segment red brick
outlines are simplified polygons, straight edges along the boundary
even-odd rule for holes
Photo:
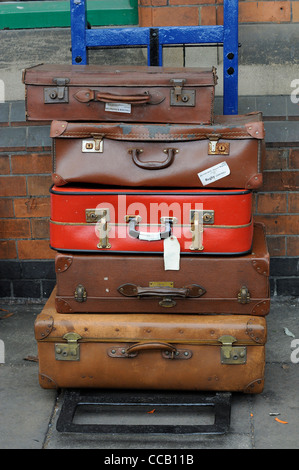
[[[31,198],[19,198],[14,200],[15,216],[18,217],[46,217],[50,216],[50,197],[33,197]]]
[[[10,217],[14,217],[13,200],[11,199],[6,199],[2,198],[4,199],[0,199],[0,216],[4,218]]]
[[[285,256],[286,254],[286,237],[282,236],[279,237],[275,236],[276,237],[267,236],[267,243],[269,254],[274,257],[277,256]]]
[[[291,192],[288,196],[288,211],[292,213],[299,213],[299,193],[293,193]]]
[[[34,238],[45,239],[49,239],[50,234],[49,225],[49,218],[40,218],[38,219],[32,219],[31,221],[32,233],[32,237]]]
[[[139,18],[139,25],[142,27],[149,27],[153,26],[152,13],[152,8],[140,7],[139,8],[138,12]]]
[[[0,241],[0,258],[3,259],[17,259],[16,242],[12,240],[6,240],[4,241]]]
[[[255,221],[264,223],[266,227],[266,235],[297,235],[299,232],[299,215],[255,215]]]
[[[292,1],[292,18],[293,22],[299,22],[299,5],[298,1]]]
[[[0,238],[2,239],[25,238],[31,237],[30,225],[29,221],[25,219],[0,219]]]
[[[12,155],[11,159],[12,171],[13,174],[26,174],[31,173],[29,174],[40,173],[51,173],[52,169],[52,157],[48,154],[44,155],[33,153],[34,154],[18,155]]]
[[[169,5],[192,5],[209,4],[215,4],[215,0],[169,0]]]
[[[48,240],[19,240],[18,243],[18,249],[19,259],[54,259],[56,252],[50,248]]]
[[[267,149],[266,152],[266,156],[264,164],[264,169],[267,170],[285,169],[287,168],[288,160],[288,150],[284,149],[278,149],[274,148],[272,149]]]
[[[9,157],[8,155],[1,155],[0,158],[0,174],[4,175],[9,174],[10,174],[10,170]]]
[[[257,213],[263,214],[286,213],[287,211],[287,197],[285,193],[268,193],[264,194],[257,194]]]
[[[289,256],[299,256],[299,236],[294,236],[292,237],[287,237],[287,251],[286,255]]]
[[[289,159],[289,168],[292,169],[299,169],[299,149],[291,149]]]
[[[39,196],[44,195],[49,195],[49,189],[52,184],[52,182],[51,175],[46,175],[44,176],[38,175],[34,176],[28,176],[27,178],[28,190],[28,194],[31,195],[35,195]]]
[[[239,23],[249,23],[251,22],[255,23],[262,22],[273,22],[277,23],[286,22],[290,22],[291,18],[291,6],[289,1],[261,1],[257,2],[239,2]]]
[[[0,177],[0,195],[1,197],[10,196],[25,196],[26,194],[26,180],[24,176],[2,176],[4,177]]]
[[[153,26],[195,26],[199,25],[199,9],[196,7],[162,7],[160,8],[152,8]]]
[[[260,187],[260,191],[294,191],[298,190],[299,184],[299,172],[293,171],[265,171],[263,174],[263,184],[261,189]]]
[[[202,6],[200,12],[201,10],[201,19],[200,24],[203,25],[216,25],[216,7],[214,6]]]

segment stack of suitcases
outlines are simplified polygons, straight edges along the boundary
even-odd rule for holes
[[[265,317],[270,309],[269,284],[269,259],[264,226],[253,221],[253,192],[261,186],[264,154],[264,129],[261,113],[257,112],[246,115],[214,116],[214,95],[217,78],[215,68],[109,67],[70,65],[40,65],[25,70],[27,120],[51,121],[51,135],[53,143],[53,185],[51,189],[50,245],[55,251],[56,287],[35,323],[35,333],[38,346],[40,385],[44,388],[140,389],[260,393],[264,385],[265,349],[267,330]]]

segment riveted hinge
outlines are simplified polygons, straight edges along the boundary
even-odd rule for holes
[[[224,335],[220,337],[219,336],[218,341],[222,343],[221,352],[220,357],[221,355],[221,364],[228,364],[232,365],[237,364],[242,364],[246,363],[247,351],[245,346],[233,346],[233,343],[237,341],[237,339],[230,335]]]
[[[61,361],[80,361],[80,345],[76,342],[82,337],[78,334],[73,332],[68,332],[63,337],[68,343],[55,343],[55,359]]]

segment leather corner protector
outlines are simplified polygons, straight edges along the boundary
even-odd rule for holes
[[[50,377],[44,374],[40,373],[39,376],[39,382],[41,387],[47,389],[57,389],[59,388],[56,382]]]
[[[66,130],[68,125],[67,121],[57,121],[55,120],[51,122],[50,131],[50,137],[53,138],[61,136]]]
[[[264,322],[264,328],[262,325],[261,318],[259,317],[252,317],[252,318],[248,320],[246,327],[246,333],[255,343],[259,344],[264,345],[266,341],[266,327]],[[265,319],[262,320],[265,322]]]
[[[65,300],[61,298],[56,297],[55,302],[56,309],[57,313],[73,313],[73,310],[69,303]]]
[[[247,181],[246,186],[247,189],[256,189],[261,187],[263,183],[263,175],[262,173],[258,173],[254,175]]]
[[[66,271],[71,265],[73,261],[73,257],[72,256],[58,255],[56,256],[55,265],[55,270],[56,274],[58,274]]]
[[[54,324],[54,320],[52,316],[47,314],[41,314],[36,318],[35,325],[35,336],[36,340],[42,340],[46,338],[51,332],[53,328]]]
[[[263,391],[264,387],[264,378],[260,378],[253,381],[247,385],[243,391],[245,393],[260,393]]]
[[[268,264],[265,260],[259,259],[255,259],[253,260],[252,261],[252,265],[255,270],[257,273],[267,277],[269,276],[269,262]]]
[[[265,137],[264,123],[262,122],[252,122],[244,125],[249,135],[254,138],[259,139],[264,139]]]
[[[52,174],[52,179],[53,183],[57,186],[62,186],[67,184],[67,181],[65,180],[59,175],[55,173]]]
[[[269,313],[270,309],[270,299],[269,299],[256,303],[251,313],[253,315],[261,316],[265,316]]]

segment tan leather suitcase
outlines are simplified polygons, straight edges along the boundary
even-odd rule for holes
[[[113,121],[206,123],[213,121],[213,110],[215,87],[217,81],[216,70],[212,68],[174,68],[135,66],[113,66],[42,64],[24,70],[23,77],[26,93],[26,120],[51,121],[57,119],[76,121]]]
[[[264,127],[261,113],[257,112],[246,115],[224,116],[216,116],[213,124],[206,125],[127,123],[104,123],[52,121],[50,134],[53,139],[53,183],[57,186],[76,183],[84,183],[133,187],[152,186],[159,187],[210,188],[230,188],[253,189],[259,188],[263,181],[262,174],[265,156]]]
[[[255,223],[252,252],[246,255],[229,257],[189,256],[181,256],[179,270],[165,270],[163,255],[108,255],[69,253],[57,253],[55,263],[57,284],[56,299],[56,308],[58,313],[104,312],[109,313],[164,313],[168,312],[183,314],[221,314],[256,315],[263,316],[269,314],[270,304],[269,277],[269,254],[267,248],[264,225]]]
[[[173,315],[169,313],[161,314],[89,314],[85,315],[57,314],[55,307],[55,291],[35,321],[35,336],[37,341],[39,364],[39,381],[42,388],[150,389],[169,390],[225,391],[230,392],[259,393],[263,390],[264,383],[266,328],[266,322],[264,317],[240,315]]]

